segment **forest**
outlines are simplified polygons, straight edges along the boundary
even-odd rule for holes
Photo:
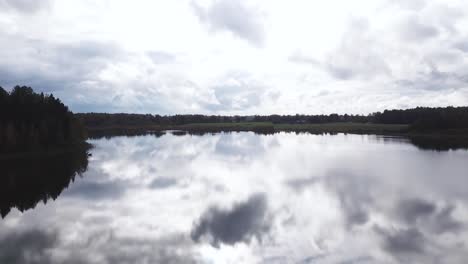
[[[409,124],[413,130],[433,130],[456,129],[464,129],[468,128],[468,107],[447,107],[441,108],[418,107],[413,109],[401,110],[386,110],[382,113],[376,113],[372,115],[371,121],[375,123],[388,124]]]
[[[0,153],[48,149],[52,147],[72,145],[83,142],[86,138],[86,131],[80,120],[76,118],[70,110],[59,99],[54,97],[52,94],[48,95],[35,93],[31,87],[23,86],[15,86],[10,93],[0,86]]]
[[[366,115],[331,114],[327,115],[271,115],[233,116],[211,115],[178,115],[168,116],[145,114],[134,114],[118,113],[114,114],[102,113],[83,113],[77,115],[88,128],[119,127],[140,127],[163,126],[178,126],[190,124],[260,122],[270,122],[274,124],[316,124],[339,123],[393,124],[400,124],[409,125],[411,131],[428,131],[452,129],[464,129],[468,128],[468,107],[448,107],[440,108],[418,107],[417,108],[402,110],[387,110]]]

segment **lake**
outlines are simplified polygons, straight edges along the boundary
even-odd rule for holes
[[[0,199],[2,217],[0,221],[0,263],[464,263],[468,257],[468,152],[465,148],[447,147],[405,138],[364,135],[322,135],[283,133],[260,135],[249,132],[196,135],[169,133],[129,137],[122,136],[88,140],[95,147],[87,152],[40,159],[31,158],[12,161],[1,161],[3,175]]]

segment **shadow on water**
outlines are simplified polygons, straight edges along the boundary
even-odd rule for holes
[[[51,154],[38,154],[19,157],[18,156],[9,158],[7,157],[0,159],[0,166],[1,170],[0,179],[0,214],[3,218],[9,213],[12,208],[16,208],[22,212],[35,207],[41,200],[45,203],[51,198],[55,200],[70,183],[74,181],[76,175],[80,175],[86,171],[88,166],[88,148],[82,148],[66,150]]]
[[[418,137],[409,137],[409,142],[415,146],[422,150],[442,151],[457,150],[468,150],[468,138],[464,137],[445,137],[441,136],[435,137],[430,137],[420,136]]]

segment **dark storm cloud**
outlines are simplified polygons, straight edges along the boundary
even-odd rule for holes
[[[400,201],[397,211],[398,215],[404,220],[408,223],[413,223],[417,220],[422,217],[426,217],[434,213],[436,209],[435,205],[427,201],[419,199],[416,199],[408,199]]]
[[[455,234],[465,227],[465,224],[453,218],[453,211],[455,207],[451,205],[448,205],[441,208],[428,219],[424,219],[427,223],[427,228],[432,232],[436,234],[440,234],[450,232]]]
[[[162,189],[167,188],[173,186],[177,184],[177,180],[173,178],[165,177],[155,178],[150,184],[149,187],[153,189]]]
[[[375,231],[379,234],[382,240],[382,246],[386,251],[395,256],[416,255],[424,253],[427,241],[424,236],[419,230],[415,228],[401,229],[387,229],[379,227],[374,227]]]
[[[260,240],[270,229],[271,219],[267,214],[267,201],[264,194],[255,194],[246,201],[241,203],[236,204],[229,210],[212,207],[205,212],[194,226],[191,232],[192,239],[197,242],[203,238],[207,238],[213,246],[218,247],[220,243],[229,244],[231,245],[240,242],[248,242],[255,237]]]
[[[192,7],[196,15],[202,23],[206,24],[211,30],[216,31],[226,30],[241,38],[245,39],[253,44],[258,46],[262,45],[264,38],[264,33],[263,26],[261,23],[259,15],[256,11],[244,5],[244,1],[216,0],[210,7],[206,8],[199,5],[195,2],[192,2]]]
[[[357,207],[351,206],[350,207],[348,203],[345,203],[345,207],[344,207],[346,211],[345,214],[347,223],[351,226],[354,225],[362,225],[368,222],[369,218],[369,214],[367,210],[365,208],[361,207]]]
[[[31,264],[52,263],[48,250],[49,250],[55,247],[58,241],[57,234],[45,232],[44,231],[32,229],[33,230],[27,230],[19,231],[1,236],[0,237],[0,263]]]
[[[20,12],[28,13],[29,14],[34,13],[49,6],[51,1],[47,0],[39,0],[41,1],[35,0],[0,0],[0,8],[3,8],[13,10]]]
[[[78,181],[74,184],[69,189],[64,192],[63,196],[67,196],[72,197],[84,199],[94,200],[111,199],[116,199],[122,197],[125,193],[126,189],[128,188],[128,184],[119,181],[101,183],[95,182]]]

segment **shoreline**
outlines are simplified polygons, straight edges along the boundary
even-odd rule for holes
[[[160,133],[171,130],[180,131],[184,131],[190,133],[207,133],[230,132],[253,132],[263,134],[268,134],[282,132],[322,134],[327,133],[335,134],[336,133],[383,135],[434,137],[468,137],[468,129],[462,129],[432,130],[420,131],[410,130],[410,125],[397,125],[362,123],[334,123],[312,124],[275,124],[267,122],[242,122],[240,123],[201,123],[178,125],[133,126],[90,127],[87,128],[89,137],[102,137],[118,135],[139,135],[151,133]]]

